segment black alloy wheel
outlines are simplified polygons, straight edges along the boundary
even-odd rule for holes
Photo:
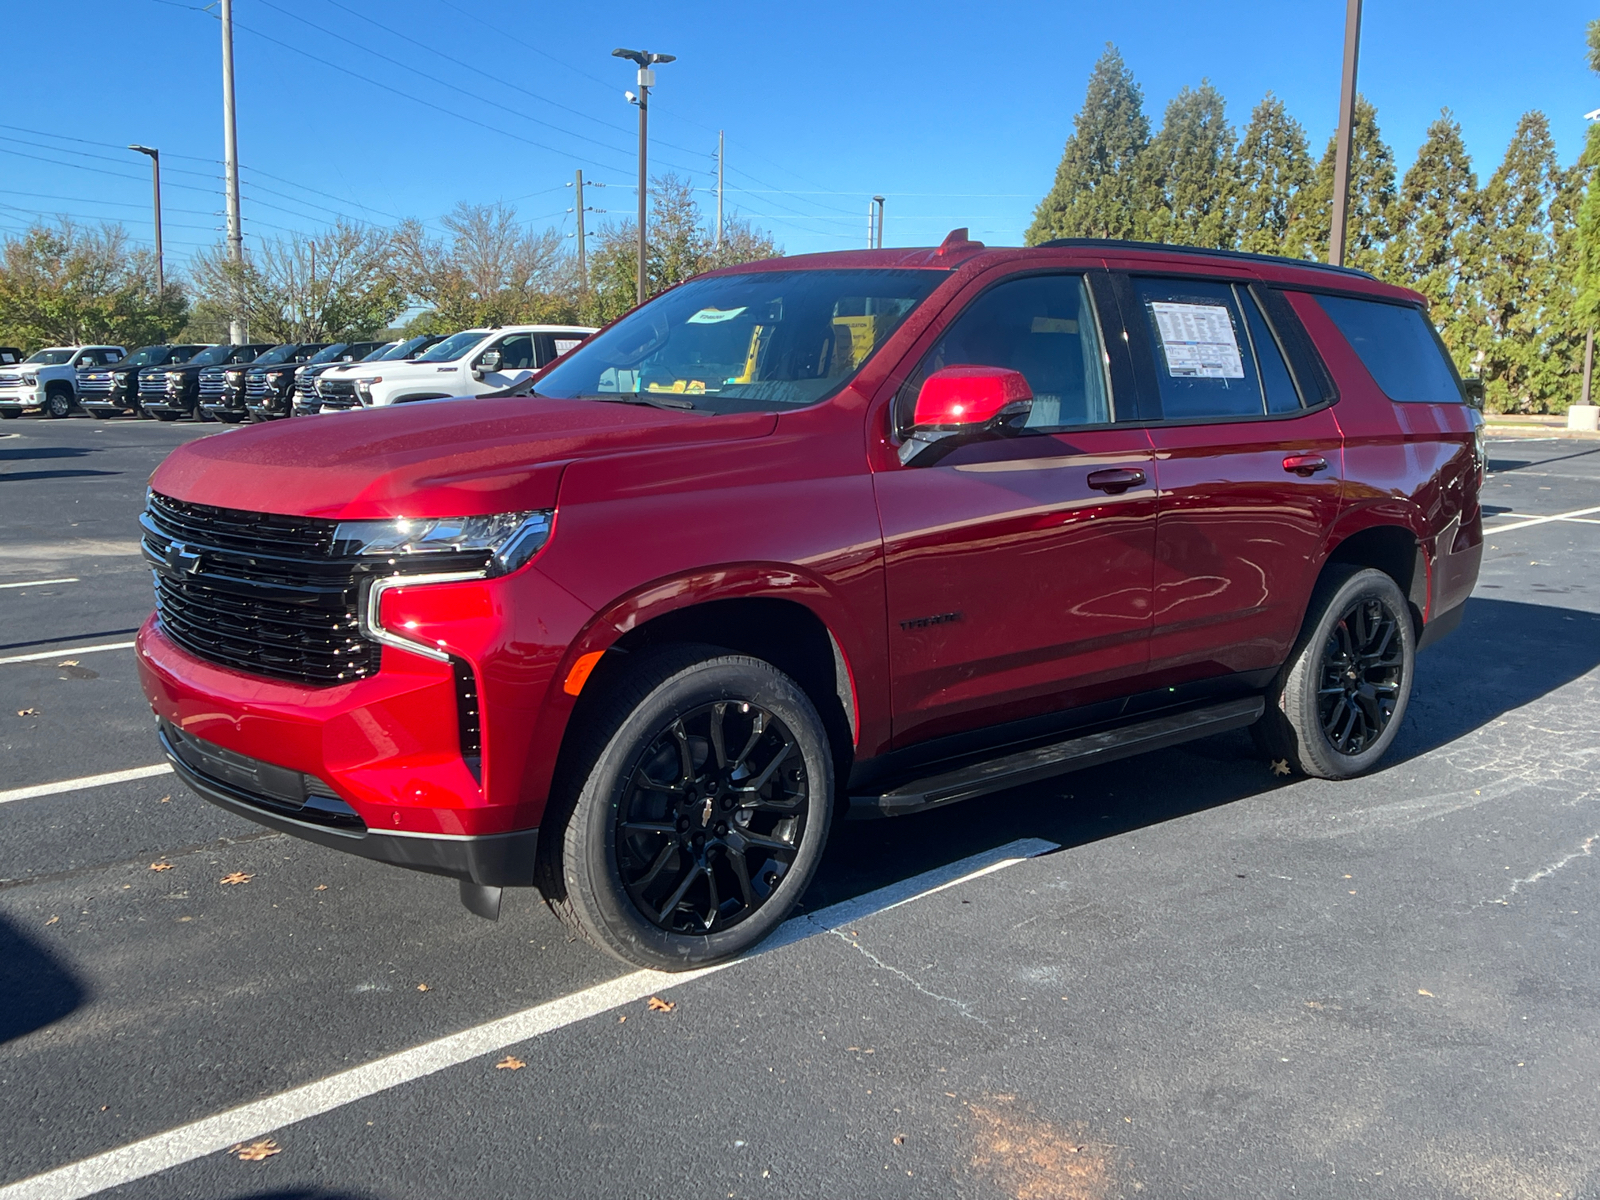
[[[825,728],[813,702],[795,681],[765,661],[708,646],[674,645],[608,656],[587,683],[569,724],[573,744],[564,749],[540,834],[536,878],[548,904],[563,921],[595,945],[636,966],[682,971],[732,957],[761,941],[783,921],[808,884],[823,851],[833,808],[833,761]]]
[[[679,716],[657,732],[636,761],[624,788],[615,846],[618,869],[629,898],[653,924],[674,934],[703,934],[733,927],[760,910],[792,867],[805,831],[809,782],[796,740],[776,714],[748,702],[717,701]]]
[[[1387,610],[1380,599],[1362,597],[1339,617],[1323,646],[1318,708],[1324,734],[1337,752],[1350,757],[1361,754],[1381,737],[1393,716],[1404,673],[1403,649],[1398,629],[1401,616]]]
[[[1311,776],[1328,779],[1350,778],[1370,770],[1391,746],[1400,729],[1409,700],[1414,670],[1417,631],[1410,606],[1393,578],[1381,571],[1343,565],[1328,566],[1314,591],[1300,637],[1268,695],[1266,709],[1253,731],[1259,747],[1271,758]]]

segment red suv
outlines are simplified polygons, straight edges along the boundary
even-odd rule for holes
[[[261,824],[367,857],[457,878],[469,909],[494,917],[503,887],[537,885],[553,909],[598,945],[635,964],[680,969],[737,954],[774,929],[808,884],[835,816],[903,815],[1234,727],[1251,726],[1269,755],[1323,779],[1357,775],[1380,760],[1405,716],[1416,652],[1457,624],[1481,561],[1482,419],[1414,294],[1351,270],[1249,255],[1086,239],[989,250],[959,230],[936,249],[848,252],[767,261],[702,275],[636,309],[511,393],[298,420],[180,446],[155,473],[142,528],[158,601],[137,642],[141,676],[173,767],[203,797]]]

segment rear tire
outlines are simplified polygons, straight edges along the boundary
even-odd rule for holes
[[[579,739],[565,753],[540,840],[539,884],[552,911],[589,941],[629,964],[663,970],[685,970],[734,957],[763,940],[784,920],[809,883],[825,846],[832,806],[833,764],[825,728],[812,702],[795,682],[767,662],[705,646],[672,646],[639,655],[607,683],[572,726]]]
[[[1409,605],[1392,577],[1376,569],[1331,567],[1316,588],[1300,638],[1269,693],[1265,713],[1253,730],[1260,748],[1274,760],[1286,760],[1290,767],[1315,778],[1347,779],[1371,770],[1393,743],[1406,713],[1414,671],[1416,636]]]

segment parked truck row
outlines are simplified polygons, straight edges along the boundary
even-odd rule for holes
[[[128,414],[168,422],[186,418],[235,424],[457,396],[483,395],[517,386],[595,332],[590,328],[556,324],[473,328],[449,336],[421,335],[402,340],[337,342],[149,345],[132,352],[119,345],[48,346],[25,358],[15,351],[0,358],[0,418],[13,419],[33,410],[57,419],[80,410],[99,420]]]

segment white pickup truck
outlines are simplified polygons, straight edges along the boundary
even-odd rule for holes
[[[596,331],[590,327],[528,325],[466,330],[446,338],[413,361],[372,362],[359,371],[354,363],[339,372],[337,381],[328,376],[318,382],[324,412],[458,396],[472,396],[516,386]]]
[[[46,347],[25,359],[22,363],[0,369],[0,418],[14,419],[26,410],[43,408],[48,415],[55,418],[66,417],[77,404],[77,369],[112,365],[126,356],[125,347],[110,345]]]

